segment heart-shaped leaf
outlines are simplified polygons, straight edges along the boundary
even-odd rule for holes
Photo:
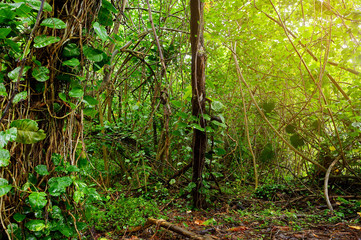
[[[74,58],[71,59],[63,62],[62,65],[74,67],[79,65],[80,63],[78,59]]]
[[[64,47],[63,54],[64,57],[72,57],[79,56],[80,54],[80,50],[76,44],[74,43],[70,43],[68,44]]]
[[[92,61],[97,62],[99,62],[103,60],[104,58],[104,52],[100,50],[96,49],[93,48],[88,46],[84,46],[83,48],[83,52],[86,57],[87,58]]]
[[[0,149],[0,167],[5,167],[9,165],[10,161],[10,152],[6,149]]]
[[[45,221],[43,220],[32,220],[30,221],[26,223],[25,222],[25,227],[29,229],[31,231],[40,231],[44,229],[46,225],[45,226]]]
[[[15,120],[11,123],[11,127],[16,127],[17,129],[17,135],[16,142],[27,144],[32,144],[38,142],[42,140],[46,137],[46,135],[43,130],[39,130],[38,125],[34,120],[28,119],[21,119],[19,120]]]
[[[101,25],[97,22],[96,21],[93,25],[94,29],[96,33],[102,41],[106,41],[108,38],[107,30],[106,30],[104,26]]]
[[[77,98],[81,98],[84,94],[84,93],[83,89],[79,87],[74,87],[76,88],[72,88],[69,92],[69,96],[72,97]]]
[[[35,42],[34,47],[37,48],[41,48],[50,45],[59,41],[60,41],[60,38],[58,37],[42,35],[40,36],[35,37],[34,42]]]
[[[17,104],[17,103],[26,99],[27,97],[27,91],[23,91],[15,95],[14,99],[13,100],[13,104]]]
[[[43,176],[45,175],[49,175],[49,173],[47,169],[47,166],[45,165],[37,165],[35,168],[35,170],[38,174]]]
[[[32,72],[32,75],[36,80],[40,82],[44,82],[48,80],[49,78],[48,73],[49,75],[49,69],[43,66],[35,68]]]
[[[29,195],[29,201],[30,205],[34,210],[38,210],[41,209],[46,206],[47,202],[46,197],[47,196],[46,193],[42,192],[34,192]]]
[[[9,192],[12,188],[12,186],[8,184],[8,181],[6,179],[0,178],[0,197],[3,196]]]
[[[44,26],[57,29],[62,29],[66,28],[66,26],[65,21],[64,23],[61,19],[55,18],[46,18],[48,19],[44,19],[42,23],[39,25]]]

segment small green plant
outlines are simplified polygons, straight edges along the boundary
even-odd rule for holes
[[[261,186],[254,192],[255,197],[266,200],[276,200],[279,198],[278,194],[282,194],[287,193],[287,189],[286,185],[280,184],[266,184]]]

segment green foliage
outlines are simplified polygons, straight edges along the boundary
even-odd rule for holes
[[[285,186],[287,185],[279,184],[264,184],[266,185],[262,185],[256,189],[255,194],[254,192],[255,197],[260,198],[265,200],[269,200],[273,201],[279,199],[279,196],[288,192],[289,187]]]
[[[92,226],[94,226],[96,230],[105,231],[113,229],[122,230],[128,227],[136,226],[140,226],[144,224],[148,217],[157,217],[160,215],[159,210],[157,206],[153,201],[147,200],[141,197],[137,198],[127,197],[121,196],[115,201],[99,202],[98,204],[87,208],[87,216]]]
[[[18,231],[19,225],[15,224],[8,228],[9,233],[16,239],[30,238],[37,239],[62,239],[72,237],[77,237],[76,227],[79,231],[83,231],[87,226],[82,220],[79,215],[75,215],[75,222],[73,217],[67,213],[75,209],[76,205],[70,205],[67,198],[72,195],[76,204],[81,204],[86,207],[100,200],[100,196],[95,189],[90,187],[76,176],[70,176],[72,172],[65,169],[70,169],[60,156],[56,154],[52,157],[57,164],[56,173],[69,174],[61,177],[52,177],[46,183],[45,192],[40,191],[35,185],[41,180],[32,175],[29,180],[23,187],[23,192],[28,194],[26,201],[27,205],[23,207],[22,211],[15,214],[12,218],[19,223],[24,223],[26,228],[23,232]],[[9,192],[12,186],[8,185],[6,180],[3,178],[0,188],[4,193]],[[39,172],[45,173],[44,165],[38,165],[35,169]],[[32,188],[32,192],[27,191]]]
[[[16,141],[21,143],[28,144],[32,144],[42,140],[46,137],[46,135],[43,130],[39,130],[38,125],[34,120],[26,119],[21,119],[19,120],[15,120],[11,123],[11,127],[15,127],[17,130],[17,134]]]

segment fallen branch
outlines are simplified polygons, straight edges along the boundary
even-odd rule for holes
[[[180,227],[170,223],[162,219],[158,220],[159,219],[149,218],[148,218],[147,222],[145,225],[149,224],[159,226],[177,233],[182,235],[191,239],[204,240],[209,240],[213,239],[212,237],[205,235],[207,236],[201,236],[195,233],[189,231]]]
[[[124,233],[128,233],[142,231],[149,227],[153,225],[155,225],[158,227],[162,227],[168,230],[172,231],[181,235],[188,238],[198,240],[210,240],[214,239],[212,237],[208,235],[202,236],[175,225],[168,222],[162,219],[160,219],[148,218],[146,223],[142,226],[138,226],[131,229],[126,230]]]

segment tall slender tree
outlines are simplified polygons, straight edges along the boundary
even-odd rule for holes
[[[205,85],[205,75],[206,57],[204,49],[204,41],[203,36],[204,22],[203,20],[204,4],[202,0],[190,0],[191,19],[190,26],[191,37],[190,37],[192,53],[192,71],[191,75],[192,89],[192,115],[198,119],[201,128],[205,129],[206,125],[206,121],[203,117],[205,110],[205,100],[206,96]],[[202,196],[200,191],[202,186],[202,174],[204,166],[207,139],[205,130],[200,130],[195,128],[193,136],[193,173],[192,182],[196,184],[192,191],[193,199],[193,203],[194,207],[200,208],[204,207],[204,199]]]

